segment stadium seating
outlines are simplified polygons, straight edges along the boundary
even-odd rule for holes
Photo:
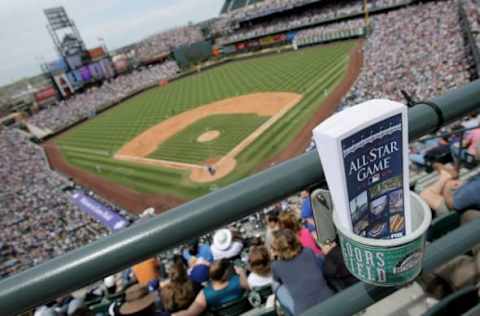
[[[234,301],[225,304],[217,308],[210,308],[207,313],[208,316],[230,316],[239,315],[252,309],[252,307],[248,300],[248,293],[245,293],[242,297]]]
[[[430,228],[427,233],[427,241],[432,242],[443,236],[447,234],[451,231],[459,227],[460,225],[460,215],[456,212],[451,212],[447,214],[441,215],[433,220]]]

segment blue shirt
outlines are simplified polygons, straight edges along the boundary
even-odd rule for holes
[[[303,198],[303,202],[301,212],[301,217],[302,219],[313,218],[313,213],[310,196]]]
[[[464,184],[454,193],[453,198],[453,205],[454,209],[461,211],[461,210],[474,209],[480,210],[480,175],[477,175],[469,181]]]
[[[208,308],[214,307],[218,307],[222,305],[235,300],[239,298],[243,295],[243,290],[240,284],[240,279],[237,274],[229,279],[227,287],[223,289],[219,290],[215,290],[209,281],[208,286],[203,289],[207,304]]]
[[[213,255],[208,244],[199,244],[198,249],[197,258],[201,258],[210,262],[213,262]],[[188,262],[192,257],[192,256],[188,250],[184,250],[182,254],[184,259]]]

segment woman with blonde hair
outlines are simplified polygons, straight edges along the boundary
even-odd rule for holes
[[[166,311],[172,313],[188,308],[195,298],[196,292],[195,294],[193,283],[189,280],[186,268],[180,260],[175,260],[168,272],[169,281],[162,285],[160,292],[160,299],[165,310]]]
[[[317,245],[315,240],[310,232],[307,228],[303,227],[299,218],[291,211],[282,212],[279,217],[279,227],[282,229],[289,229],[293,231],[296,235],[300,242],[303,247],[311,249],[315,255],[323,255],[321,248]]]
[[[251,289],[271,285],[273,280],[272,277],[271,265],[271,261],[269,253],[266,247],[262,245],[263,246],[253,246],[250,250],[249,256],[249,260],[248,260],[251,272],[248,276],[248,284]]]
[[[279,301],[295,315],[299,315],[311,307],[319,303],[333,295],[333,291],[329,288],[327,283],[323,276],[323,263],[321,257],[315,256],[310,249],[302,247],[295,233],[289,229],[281,229],[273,233],[272,249],[272,254],[275,260],[272,264],[273,277],[274,281],[284,286],[292,298],[294,307],[286,306],[282,300],[281,296],[278,296]]]

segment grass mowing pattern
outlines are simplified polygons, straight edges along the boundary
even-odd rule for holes
[[[111,157],[126,143],[145,130],[172,116],[199,106],[232,97],[259,92],[295,92],[304,96],[300,102],[237,157],[237,167],[234,172],[216,183],[222,186],[237,180],[251,173],[261,163],[288,146],[295,136],[318,109],[322,102],[344,77],[349,58],[348,54],[355,44],[354,40],[326,46],[319,46],[291,52],[234,62],[173,82],[166,86],[152,89],[132,98],[91,120],[67,132],[56,140],[68,162],[81,168],[142,192],[160,192],[186,198],[191,198],[207,193],[210,185],[192,183],[188,181],[188,172],[184,171],[136,164],[118,161]]]
[[[185,129],[169,139],[159,146],[156,151],[151,154],[149,158],[182,162],[186,163],[199,164],[211,158],[224,156],[249,135],[255,131],[262,124],[270,118],[268,117],[263,117],[253,114],[220,114],[207,117],[192,124]],[[197,137],[206,132],[217,130],[222,134],[217,139],[204,143],[197,142]]]

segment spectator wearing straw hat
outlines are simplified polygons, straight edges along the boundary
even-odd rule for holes
[[[239,256],[243,248],[243,244],[240,240],[235,240],[232,233],[230,229],[221,229],[215,232],[213,239],[213,242],[211,247],[211,251],[213,255],[214,260],[227,259],[231,259]]]
[[[119,315],[140,316],[149,315],[153,315],[155,311],[155,297],[153,293],[149,293],[147,288],[140,284],[135,284],[126,290],[125,295],[125,301],[119,308]]]

